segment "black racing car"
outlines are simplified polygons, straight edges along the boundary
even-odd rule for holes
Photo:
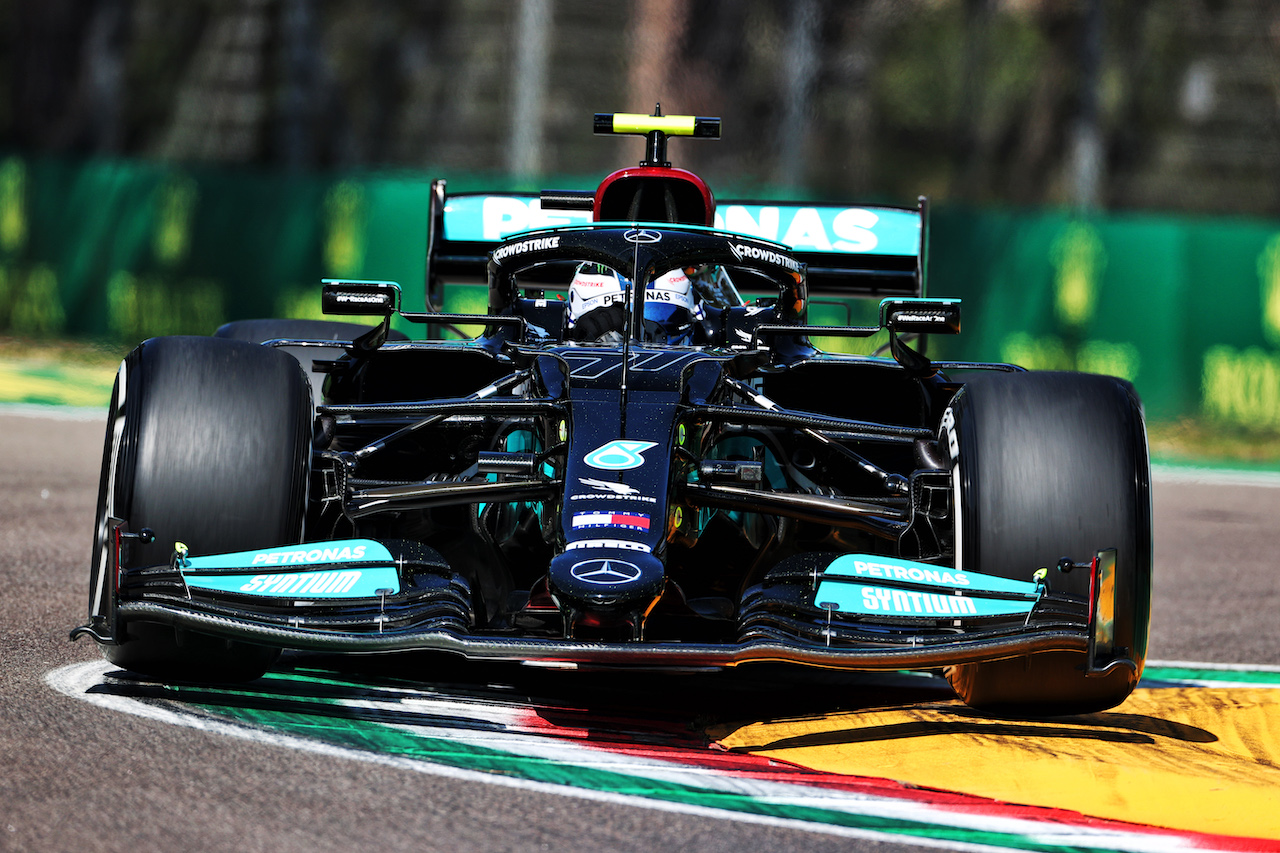
[[[1141,404],[1128,382],[1095,374],[1027,372],[1010,365],[930,361],[924,337],[960,331],[959,301],[925,297],[926,209],[715,201],[705,182],[665,161],[669,136],[718,137],[717,119],[597,114],[596,132],[644,134],[646,160],[608,176],[594,192],[448,196],[443,180],[433,184],[428,249],[428,306],[445,279],[487,282],[487,315],[402,312],[399,286],[389,282],[324,282],[326,312],[382,318],[373,324],[279,320],[234,322],[211,337],[163,337],[145,341],[122,362],[112,401],[102,470],[88,623],[72,633],[94,637],[114,664],[149,675],[206,680],[255,678],[285,649],[367,653],[427,649],[483,658],[597,666],[724,667],[768,661],[850,670],[941,670],[966,704],[1018,713],[1068,713],[1115,706],[1132,691],[1142,672],[1148,633],[1152,556],[1148,458]],[[807,326],[812,294],[880,297],[878,325]],[[887,337],[885,357],[820,352],[810,337]],[[424,329],[413,341],[390,328],[395,315]],[[442,339],[468,323],[484,329],[475,339]]]

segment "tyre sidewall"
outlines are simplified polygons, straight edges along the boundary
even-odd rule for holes
[[[1083,597],[1090,595],[1089,572],[1063,574],[1052,568],[1062,556],[1085,563],[1103,548],[1117,548],[1116,641],[1138,665],[1138,673],[1120,671],[1106,678],[1085,677],[1083,653],[1056,653],[952,668],[947,674],[963,699],[973,705],[1022,711],[1095,710],[1117,704],[1134,688],[1145,659],[1150,611],[1151,553],[1149,466],[1141,407],[1131,385],[1114,377],[1048,372],[985,376],[961,389],[944,415],[940,438],[951,456],[957,568],[1026,581],[1037,568],[1049,567],[1051,588]]]

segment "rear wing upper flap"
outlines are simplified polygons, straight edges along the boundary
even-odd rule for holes
[[[928,201],[922,197],[917,208],[807,203],[784,201],[719,201],[715,218],[715,227],[791,246],[798,260],[808,265],[808,293],[857,297],[923,296],[925,292],[928,240]],[[426,266],[427,305],[439,305],[443,281],[484,281],[489,252],[505,238],[523,231],[591,222],[592,212],[580,203],[585,193],[563,193],[573,204],[555,199],[556,194],[523,192],[447,194],[444,179],[432,182]]]
[[[807,265],[808,293],[858,297],[921,296],[925,293],[928,201],[922,197],[916,209],[883,206],[805,203],[788,201],[718,201],[715,226],[790,246],[798,260]]]

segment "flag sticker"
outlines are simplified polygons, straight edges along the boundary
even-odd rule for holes
[[[627,512],[591,511],[575,513],[572,520],[572,527],[576,529],[610,527],[618,527],[636,530],[650,530],[650,516],[646,514]]]

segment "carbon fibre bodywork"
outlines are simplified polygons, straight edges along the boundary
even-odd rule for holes
[[[972,375],[1017,374],[1012,365],[932,362],[907,341],[912,335],[959,331],[959,302],[923,298],[923,210],[897,213],[918,218],[913,256],[860,257],[822,275],[861,283],[860,296],[909,274],[911,286],[884,301],[875,327],[808,327],[808,256],[785,244],[707,225],[654,221],[563,225],[481,242],[449,238],[443,219],[433,227],[428,274],[484,267],[490,311],[482,316],[401,312],[395,284],[327,282],[324,303],[335,313],[381,313],[383,322],[351,341],[276,339],[263,346],[344,354],[303,362],[324,391],[306,418],[312,425],[300,512],[306,523],[297,538],[237,552],[197,553],[180,546],[159,562],[152,542],[183,541],[184,530],[144,530],[108,501],[101,507],[89,623],[78,630],[109,646],[129,641],[131,626],[145,624],[260,646],[352,653],[432,649],[476,657],[597,665],[730,666],[763,660],[852,669],[941,669],[1057,652],[1078,657],[1080,674],[1136,680],[1145,650],[1144,595],[1117,591],[1116,578],[1139,572],[1149,596],[1150,538],[1143,444],[1134,492],[1139,509],[1117,523],[1148,545],[1116,558],[1115,541],[1092,541],[1075,554],[1048,547],[1014,566],[967,562],[970,485],[959,463],[955,405]],[[567,303],[555,294],[582,264],[604,265],[632,284],[617,308],[621,324],[610,341],[576,339]],[[687,272],[702,301],[687,345],[654,340],[641,319],[655,279],[673,270]],[[475,340],[388,340],[395,315],[433,330],[473,321],[486,329]],[[868,337],[887,330],[889,357],[825,353],[810,344],[810,334]],[[113,415],[103,473],[126,464],[129,414],[122,400]],[[1117,616],[1124,607],[1141,615],[1136,627]],[[441,184],[432,217],[449,208]],[[738,289],[764,295],[747,303]]]

